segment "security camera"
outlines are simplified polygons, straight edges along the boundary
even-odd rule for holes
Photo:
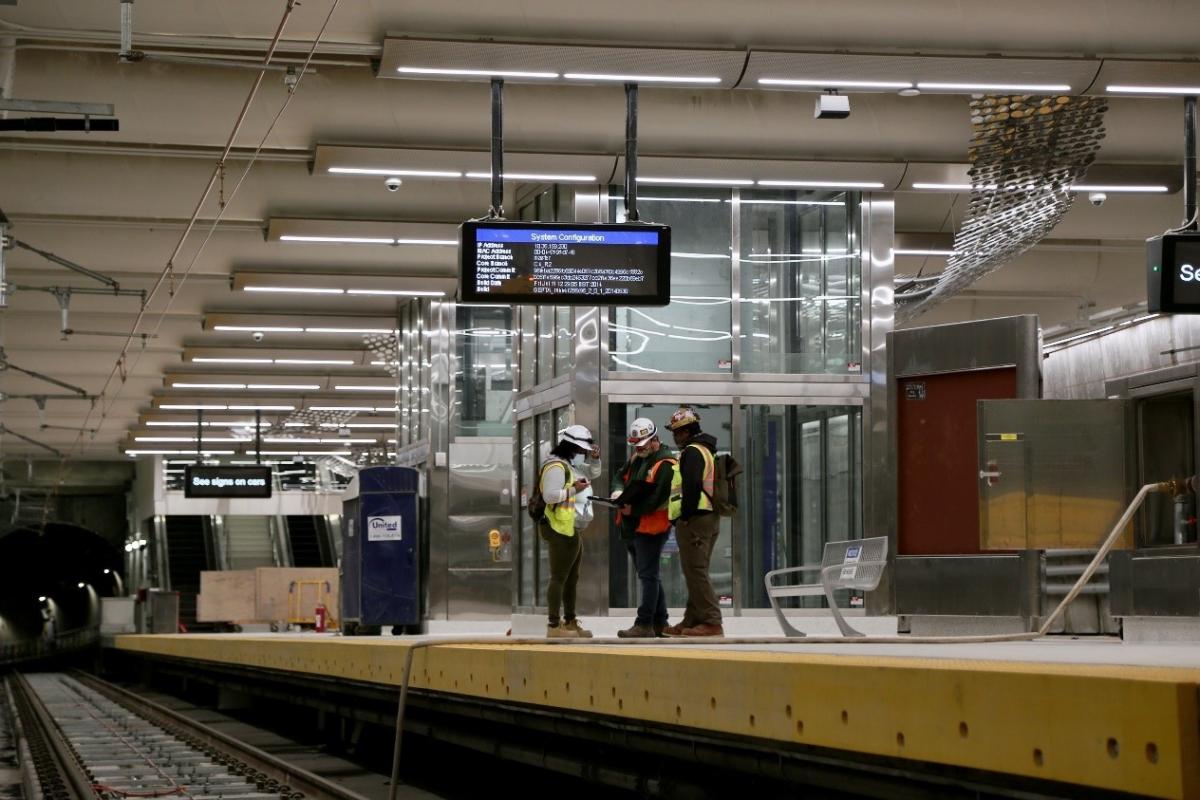
[[[256,342],[261,342],[264,338],[264,333],[260,331],[256,331],[252,333],[252,339]]]
[[[394,192],[398,191],[402,184],[402,180],[398,177],[390,177],[385,180],[385,186],[389,192]]]
[[[1089,193],[1088,196],[1089,201],[1093,206],[1100,207],[1105,203],[1107,196],[1104,192],[1095,191]]]

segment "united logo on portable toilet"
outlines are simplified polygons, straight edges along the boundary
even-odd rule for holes
[[[402,541],[402,516],[369,516],[367,522],[367,537],[369,541]]]

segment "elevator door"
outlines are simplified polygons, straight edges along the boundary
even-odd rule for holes
[[[946,373],[898,379],[897,388],[898,554],[905,555],[980,554],[977,441],[977,400],[1016,398],[1017,376],[1015,367],[1004,368]]]
[[[1140,484],[1163,481],[1195,474],[1194,435],[1194,403],[1192,391],[1142,398],[1137,406]],[[1142,512],[1139,546],[1171,545],[1196,540],[1195,507],[1185,508],[1177,538],[1174,498],[1166,494],[1154,493],[1147,497]]]

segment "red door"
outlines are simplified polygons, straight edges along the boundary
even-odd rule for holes
[[[981,399],[1008,399],[1016,397],[1016,369],[1006,368],[957,372],[902,379],[898,381],[897,421],[898,427],[898,553],[904,555],[980,554],[977,437],[977,401]]]

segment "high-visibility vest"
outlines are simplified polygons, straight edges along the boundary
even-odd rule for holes
[[[669,514],[670,497],[660,508],[641,516],[635,532],[652,535],[665,533],[670,529],[671,521]],[[649,471],[645,479],[646,483],[655,484],[658,470],[666,464],[670,470],[675,470],[677,463],[675,458],[663,458],[656,462]]]
[[[546,503],[545,518],[547,522],[554,531],[565,536],[575,536],[574,522],[576,511],[574,499],[570,497],[570,489],[573,482],[572,470],[567,462],[557,459],[553,459],[544,464],[539,474],[538,488],[541,492],[541,485],[546,469],[552,466],[559,466],[565,471],[564,486],[568,494],[567,499],[560,503],[554,504]]]
[[[694,448],[700,452],[705,463],[700,496],[697,509],[703,511],[713,511],[712,499],[715,481],[715,458],[708,448],[698,443],[686,445],[680,455],[679,463],[675,466],[672,481],[670,498],[668,504],[668,514],[671,521],[677,520],[681,516],[682,510],[682,475],[681,466],[683,455],[689,447]]]

